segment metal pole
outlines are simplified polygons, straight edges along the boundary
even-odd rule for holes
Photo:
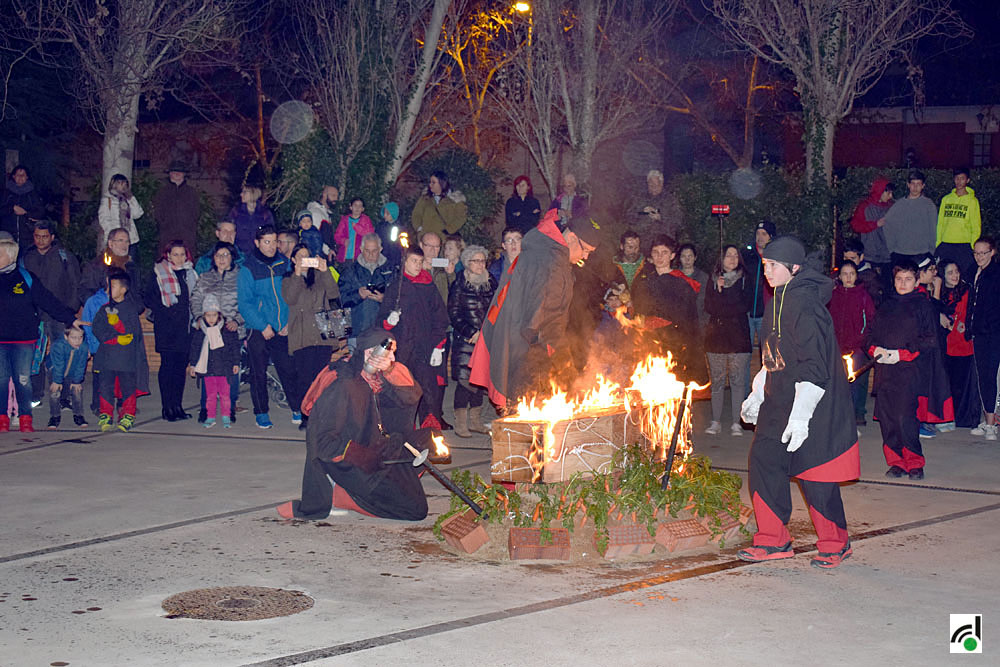
[[[685,385],[681,403],[679,408],[674,430],[672,434],[664,473],[661,479],[661,489],[665,490],[669,488],[670,482],[670,475],[678,441],[689,399],[690,393],[690,385]]]
[[[407,442],[403,442],[404,446],[414,457],[413,466],[416,467],[423,465],[433,477],[443,485],[447,489],[457,496],[464,502],[478,515],[486,519],[482,508],[470,498],[442,472],[433,464],[427,459],[428,455],[428,450],[419,451]]]

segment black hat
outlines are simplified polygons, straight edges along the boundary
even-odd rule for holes
[[[583,216],[573,218],[567,226],[580,240],[590,246],[597,247],[600,243],[602,239],[602,234],[600,225],[595,221],[588,217]]]
[[[360,353],[367,349],[375,347],[382,343],[387,338],[396,341],[395,337],[392,333],[387,331],[380,326],[376,326],[367,330],[358,336],[357,343],[357,349]]]
[[[171,162],[165,172],[181,172],[186,174],[189,170],[187,166],[180,162],[175,160]]]
[[[762,251],[761,254],[764,259],[768,259],[790,265],[804,265],[806,261],[806,252],[803,243],[798,239],[792,236],[781,236],[771,240]]]
[[[935,261],[934,257],[930,254],[925,254],[917,263],[918,269],[923,270],[928,269]]]
[[[756,230],[763,230],[767,232],[771,238],[776,237],[776,228],[773,222],[769,220],[763,220],[756,225]]]

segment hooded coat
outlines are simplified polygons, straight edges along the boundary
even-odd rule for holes
[[[789,475],[812,481],[835,482],[856,479],[861,471],[853,404],[831,316],[825,305],[831,299],[833,280],[804,266],[787,284],[775,288],[775,293],[764,312],[761,333],[762,342],[771,339],[784,362],[784,369],[768,371],[764,389],[765,399],[759,410],[757,432],[771,439],[780,439],[786,427],[795,397],[795,382],[809,382],[825,390],[809,422],[809,435],[799,449],[789,455]]]
[[[858,234],[864,246],[866,259],[877,264],[887,263],[891,260],[883,229],[877,225],[878,220],[882,219],[892,205],[892,201],[882,203],[880,199],[890,181],[882,177],[874,179],[868,197],[857,205],[850,223],[853,230]]]
[[[486,272],[486,281],[480,284],[473,284],[465,280],[463,271],[451,286],[447,305],[450,321],[453,328],[453,342],[451,350],[451,378],[461,381],[468,381],[471,370],[469,366],[471,359],[474,345],[468,342],[481,328],[493,296],[497,288],[497,282]]]
[[[562,343],[565,336],[573,290],[573,282],[568,247],[557,225],[558,211],[552,210],[522,239],[522,251],[504,274],[487,312],[481,335],[472,353],[470,383],[488,388],[490,399],[496,404],[502,406],[526,390],[535,369],[529,361],[529,353],[539,360],[544,360]]]

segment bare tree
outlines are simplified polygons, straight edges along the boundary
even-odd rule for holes
[[[831,184],[833,144],[837,123],[851,112],[855,100],[870,90],[882,76],[889,64],[911,49],[918,40],[929,35],[968,36],[969,28],[951,7],[951,0],[713,0],[713,11],[740,45],[762,59],[788,69],[794,76],[803,111],[807,182]]]
[[[214,49],[231,38],[233,11],[237,0],[41,0],[14,0],[21,23],[21,37],[35,46],[47,63],[74,68],[75,93],[94,128],[103,135],[102,182],[105,186],[113,174],[118,173],[131,177],[140,100],[144,95],[156,97],[172,65],[194,53]],[[66,59],[67,49],[73,59]]]

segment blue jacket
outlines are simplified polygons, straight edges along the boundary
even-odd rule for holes
[[[396,273],[394,266],[380,254],[378,265],[373,272],[356,260],[347,263],[341,272],[338,284],[342,306],[351,309],[352,335],[356,337],[373,326],[376,322],[381,303],[372,299],[360,299],[359,289],[371,285],[381,288],[384,294]]]
[[[194,267],[197,274],[201,275],[207,272],[211,269],[213,254],[213,250],[210,250],[200,257],[199,257]],[[234,265],[237,266],[242,267],[245,261],[245,255],[239,248],[234,246],[236,256],[234,259]]]
[[[276,333],[288,323],[289,312],[288,307],[282,296],[282,280],[291,269],[291,262],[282,253],[276,253],[273,258],[266,258],[256,247],[247,257],[238,275],[237,284],[238,307],[248,329],[263,331],[269,324]]]
[[[63,384],[64,381],[73,384],[81,384],[84,379],[89,355],[87,347],[83,346],[75,350],[64,337],[53,342],[49,355],[49,366],[51,370],[52,383]]]
[[[101,288],[86,301],[80,319],[85,322],[92,322],[94,317],[99,309],[110,300],[105,288]],[[91,354],[96,354],[100,343],[93,333],[91,325],[84,325],[85,340]]]
[[[324,243],[321,233],[316,227],[312,227],[311,229],[299,229],[299,239],[302,244],[306,245],[313,257],[324,255],[323,248]]]

